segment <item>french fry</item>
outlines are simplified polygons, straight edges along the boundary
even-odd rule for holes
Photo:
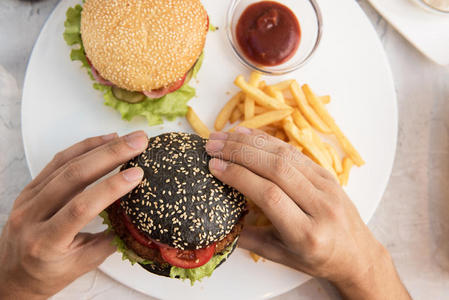
[[[258,115],[266,112],[269,111],[269,110],[263,107],[256,105],[255,104],[254,111],[255,115]],[[237,105],[239,109],[244,115],[245,108],[245,104],[243,103],[241,103]]]
[[[265,88],[266,93],[277,100],[282,103],[285,103],[285,100],[282,92],[270,86],[269,86]]]
[[[252,118],[255,114],[255,101],[248,95],[245,96],[244,105],[244,120],[247,120]],[[249,83],[250,85],[254,87],[258,87],[261,79],[261,74],[256,72],[252,72],[250,76]]]
[[[316,145],[320,150],[326,158],[329,164],[329,165],[333,165],[333,159],[328,150],[325,146],[321,139],[316,132],[313,131],[311,126],[307,121],[301,114],[296,108],[292,114],[292,118],[294,122],[298,127],[299,129],[304,130],[306,129],[309,130],[313,140]]]
[[[295,80],[287,80],[283,81],[273,85],[271,85],[271,87],[279,91],[282,91],[288,88],[294,81]]]
[[[285,103],[291,107],[296,107],[297,105],[296,101],[292,98],[288,97],[285,97],[284,95]]]
[[[286,117],[281,123],[282,124],[282,128],[287,136],[290,142],[290,143],[294,142],[301,146],[303,146],[301,144],[297,142],[297,140],[295,136],[295,132],[298,131],[299,133],[299,128],[296,127],[291,116]]]
[[[283,129],[283,121],[281,120],[282,121],[278,121],[271,124],[273,126],[279,129]]]
[[[258,129],[261,130],[268,134],[272,136],[275,135],[276,131],[278,130],[277,128],[270,125],[267,126],[265,126]]]
[[[329,104],[331,100],[331,97],[328,95],[324,96],[320,96],[318,97],[320,101],[324,104]]]
[[[287,137],[284,131],[280,129],[276,130],[276,131],[274,135],[275,137],[283,141],[286,141]]]
[[[253,71],[250,75],[249,84],[255,87],[259,87],[260,82],[261,84],[261,80],[262,76],[261,73],[255,72]]]
[[[196,133],[202,137],[207,138],[209,138],[210,132],[206,125],[205,125],[191,107],[189,106],[187,111],[186,118],[189,123]]]
[[[218,115],[215,121],[215,123],[214,127],[216,131],[220,131],[223,130],[226,125],[227,122],[229,121],[234,110],[241,100],[244,94],[241,92],[239,92],[227,102]]]
[[[310,124],[308,122],[303,116],[296,108],[292,114],[292,118],[295,124],[301,129],[307,129],[312,128]]]
[[[298,143],[294,140],[290,140],[288,143],[293,146],[296,147],[301,153],[303,150],[303,148],[298,144],[300,143]]]
[[[297,105],[301,112],[314,128],[318,130],[323,133],[331,133],[330,128],[326,124],[318,115],[307,102],[307,99],[300,87],[298,83],[295,80],[290,86],[290,90],[294,98],[297,103]]]
[[[288,80],[271,85],[267,85],[264,81],[260,80],[260,74],[252,73],[247,83],[241,74],[233,81],[242,91],[231,99],[221,111],[214,126],[223,129],[228,121],[232,124],[240,120],[243,121],[237,125],[249,128],[257,128],[294,146],[305,155],[326,169],[336,177],[342,185],[347,185],[351,168],[355,165],[361,165],[365,162],[336,124],[324,106],[332,101],[330,95],[318,96],[306,85],[300,87],[296,80]],[[325,141],[318,132],[335,135],[347,157],[342,161],[336,149]],[[194,115],[189,111],[188,119],[196,126],[196,132],[203,130],[203,135],[208,135],[203,128],[198,129],[198,122],[194,121]],[[260,259],[253,252],[255,259]],[[235,130],[235,125],[230,131]]]
[[[243,115],[243,113],[237,108],[235,108],[231,115],[230,119],[230,123],[232,124],[236,122],[241,119],[242,119]]]
[[[255,108],[255,115],[257,115],[265,113],[268,111],[269,111],[269,110],[263,107],[256,105]]]
[[[349,174],[352,167],[353,167],[354,163],[350,158],[346,157],[343,160],[343,171],[339,176],[339,180],[341,185],[343,186],[347,186],[349,178]]]
[[[244,114],[245,108],[245,104],[243,103],[239,103],[237,106],[237,107],[240,111],[243,115]]]
[[[290,107],[284,103],[280,102],[274,98],[269,96],[257,88],[250,85],[245,81],[242,75],[239,75],[236,79],[234,83],[240,88],[248,95],[253,98],[256,103],[264,107],[278,110],[285,109],[289,109]]]
[[[249,120],[246,120],[239,124],[240,127],[252,128],[253,129],[263,127],[278,121],[283,120],[283,119],[291,114],[293,110],[291,109],[287,109],[283,110],[280,110],[270,111],[266,113],[256,116]],[[232,128],[231,131],[235,131],[235,128]]]
[[[333,165],[333,167],[336,173],[339,174],[343,172],[343,169],[342,162],[337,152],[334,147],[333,148],[330,144],[324,143],[325,146],[332,159]]]
[[[294,140],[299,143],[301,147],[303,147],[306,152],[310,154],[313,159],[330,172],[337,178],[338,177],[334,170],[332,166],[329,162],[327,157],[315,143],[313,139],[312,133],[312,129],[305,129],[301,130],[296,126],[291,118],[285,118],[283,122],[284,122],[284,129],[288,137],[292,140]]]
[[[340,143],[342,147],[345,152],[357,166],[362,166],[365,162],[357,151],[340,129],[337,125],[335,121],[325,108],[321,101],[317,98],[308,85],[303,85],[302,89],[308,100],[310,104],[334,134]]]
[[[244,119],[247,120],[255,116],[255,101],[251,98],[248,96],[246,96],[244,103]]]
[[[251,251],[250,250],[250,255],[253,260],[257,263],[261,258],[260,256]]]

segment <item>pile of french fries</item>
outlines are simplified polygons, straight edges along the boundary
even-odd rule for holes
[[[229,131],[233,131],[236,126],[240,126],[255,129],[259,129],[286,142],[291,144],[314,161],[329,171],[344,186],[348,184],[350,170],[355,165],[360,167],[365,163],[361,156],[337,125],[333,118],[325,107],[331,100],[330,96],[317,96],[307,84],[300,86],[296,80],[287,80],[268,86],[259,73],[253,72],[247,82],[242,75],[237,76],[233,84],[242,89],[228,101],[217,116],[214,127],[216,131],[223,131],[229,123],[235,125]],[[199,135],[208,138],[211,132],[190,106],[186,118],[192,127]],[[335,137],[344,155],[339,155],[339,151],[329,142],[332,136]]]
[[[233,131],[236,126],[259,129],[286,142],[291,144],[303,153],[330,172],[345,187],[348,183],[350,171],[354,165],[361,167],[365,162],[348,139],[343,133],[325,107],[331,100],[331,96],[317,96],[307,84],[300,86],[296,80],[286,80],[273,85],[268,85],[262,80],[260,74],[253,72],[247,82],[242,75],[237,76],[234,82],[241,90],[228,101],[217,116],[214,127],[215,131],[224,131],[229,122],[232,126],[228,131]],[[206,138],[210,136],[210,131],[190,106],[186,117],[197,134]],[[267,218],[252,202],[248,200],[250,208],[256,215],[254,226],[265,226],[271,224]],[[334,136],[340,147],[340,152],[329,142]],[[257,254],[250,252],[251,257],[257,262],[260,258]]]

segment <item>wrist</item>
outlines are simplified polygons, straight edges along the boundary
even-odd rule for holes
[[[0,298],[3,299],[11,299],[18,300],[22,299],[31,300],[44,300],[49,298],[49,297],[41,295],[32,294],[24,292],[7,290],[7,286],[5,289],[1,288],[0,289]]]
[[[370,248],[369,254],[365,255],[364,259],[361,259],[358,263],[359,267],[354,268],[350,274],[349,274],[341,280],[329,280],[340,290],[344,290],[348,289],[361,288],[367,285],[370,285],[370,282],[381,274],[385,274],[385,271],[391,272],[390,269],[394,268],[391,257],[388,252],[381,244],[376,241],[375,245]]]
[[[5,281],[4,281],[0,283],[0,299],[11,299],[18,300],[22,299],[31,300],[42,300],[47,299],[50,297],[44,295],[33,293],[29,291],[26,290],[26,286],[21,288],[12,284],[9,284]]]
[[[387,250],[378,242],[378,245],[370,257],[370,263],[366,269],[344,281],[338,281],[332,282],[340,292],[345,299],[364,299],[368,300],[373,299],[396,299],[400,300],[405,299],[411,299],[407,291],[400,280],[391,257]]]

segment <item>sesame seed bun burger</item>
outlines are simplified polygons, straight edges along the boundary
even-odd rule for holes
[[[143,169],[145,174],[142,181],[135,189],[101,213],[105,221],[116,234],[115,240],[118,250],[123,253],[123,258],[138,263],[151,273],[174,278],[189,279],[192,283],[210,275],[234,250],[243,225],[243,218],[246,213],[246,203],[243,195],[231,187],[221,182],[210,173],[208,163],[210,159],[205,150],[206,140],[196,135],[184,133],[170,133],[150,138],[147,150],[123,166],[123,169],[137,166]]]
[[[194,96],[195,91],[186,84],[195,76],[201,66],[206,38],[209,28],[209,17],[200,0],[122,0],[118,1],[104,0],[86,0],[84,3],[68,10],[64,37],[69,45],[80,45],[71,55],[72,60],[81,60],[96,83],[95,88],[104,92],[105,104],[113,107],[120,111],[125,119],[131,119],[136,115],[146,116],[151,125],[160,123],[162,117],[171,118],[186,115],[186,102]],[[183,108],[173,116],[173,111],[169,111],[174,102]],[[161,109],[162,103],[155,103],[160,99],[168,101],[166,109]]]

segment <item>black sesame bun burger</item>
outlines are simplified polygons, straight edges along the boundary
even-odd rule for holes
[[[122,168],[139,167],[144,170],[144,179],[135,189],[107,209],[103,216],[106,222],[116,233],[115,243],[125,259],[138,263],[150,272],[174,278],[189,279],[193,282],[211,274],[233,251],[243,226],[243,218],[246,213],[246,204],[244,196],[231,187],[222,183],[211,174],[208,167],[209,157],[205,150],[206,140],[196,135],[184,133],[168,133],[150,139],[147,150],[142,154],[125,164]]]
[[[194,66],[202,53],[209,28],[209,19],[207,13],[200,0],[122,0],[118,1],[104,0],[86,0],[83,5],[81,17],[81,38],[87,60],[92,69],[92,74],[99,83],[112,87],[112,91],[115,97],[126,102],[135,103],[143,101],[148,98],[158,99],[181,88],[192,72]]]

